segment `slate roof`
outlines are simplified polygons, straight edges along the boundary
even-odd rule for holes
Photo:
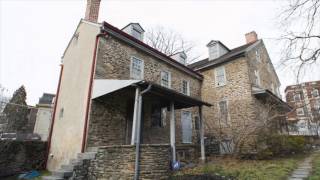
[[[251,42],[253,43],[246,44],[230,50],[229,52],[218,58],[213,60],[210,60],[207,58],[194,63],[188,65],[188,67],[193,69],[196,70],[200,70],[214,66],[227,62],[236,58],[244,56],[245,53],[247,48],[254,44],[256,42]]]

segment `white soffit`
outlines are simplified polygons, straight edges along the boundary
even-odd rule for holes
[[[93,84],[92,99],[102,96],[126,87],[132,85],[132,84],[140,82],[142,80],[123,80],[105,79],[96,79]]]

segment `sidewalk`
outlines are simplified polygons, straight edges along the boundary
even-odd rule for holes
[[[303,180],[307,178],[310,174],[312,170],[312,165],[311,163],[312,159],[311,157],[307,157],[302,163],[300,163],[297,169],[293,171],[292,175],[289,178],[289,180]]]

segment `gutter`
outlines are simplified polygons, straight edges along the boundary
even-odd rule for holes
[[[51,145],[51,142],[53,130],[55,117],[57,106],[60,90],[61,81],[63,72],[63,64],[61,64],[60,67],[60,73],[56,95],[54,106],[52,117],[50,128],[48,139],[48,140],[47,144],[48,143],[46,152],[47,158],[45,160],[45,168],[47,168],[47,164],[49,156],[50,149]]]
[[[95,71],[96,64],[97,50],[99,39],[102,36],[107,34],[105,32],[101,32],[96,36],[95,45],[93,53],[93,57],[91,69],[91,72],[89,86],[87,100],[86,112],[85,116],[85,120],[83,134],[81,150],[81,152],[82,154],[85,150],[87,137],[87,133],[89,117],[90,108],[91,100],[92,90],[93,86],[93,82]]]
[[[137,125],[137,129],[136,134],[137,132],[136,139],[136,146],[135,163],[135,169],[134,180],[138,180],[139,178],[139,168],[140,150],[140,138],[141,130],[140,132],[141,126],[141,120],[142,106],[142,98],[143,94],[144,94],[151,90],[152,86],[150,83],[147,88],[143,91],[140,93],[139,98],[139,109],[138,116],[137,121],[138,119]]]

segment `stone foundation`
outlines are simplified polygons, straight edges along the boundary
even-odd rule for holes
[[[89,163],[88,174],[88,179],[133,179],[134,175],[135,167],[135,146],[129,145],[119,145],[117,146],[108,146],[100,147],[96,155],[96,158]],[[140,170],[140,174],[139,179],[168,179],[170,174],[170,146],[166,144],[160,145],[151,144],[153,145],[142,144],[140,148],[140,162],[139,166]]]

